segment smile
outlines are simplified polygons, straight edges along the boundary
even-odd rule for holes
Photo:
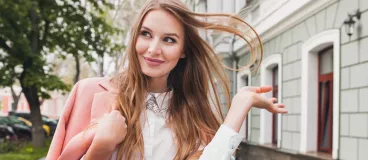
[[[164,63],[164,61],[157,59],[150,58],[146,57],[144,57],[145,60],[148,65],[154,66],[158,66],[163,63]]]

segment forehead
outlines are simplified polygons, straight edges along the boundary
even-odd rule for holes
[[[178,34],[179,37],[184,34],[184,31],[181,22],[173,15],[171,13],[161,9],[157,9],[155,10],[149,11],[143,20],[142,25],[142,26],[146,27],[150,29],[154,32],[163,33],[161,34],[170,33],[174,33]]]

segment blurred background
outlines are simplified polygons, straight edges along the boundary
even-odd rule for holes
[[[237,154],[237,159],[329,159],[368,160],[368,82],[368,0],[182,0],[194,11],[204,13],[227,13],[237,15],[254,27],[259,34],[263,43],[264,55],[259,69],[254,71],[255,66],[241,72],[227,71],[232,89],[233,96],[240,87],[251,86],[270,85],[274,87],[273,92],[263,96],[278,98],[279,102],[285,103],[290,113],[283,115],[273,115],[264,110],[252,109],[239,132],[245,136]],[[14,0],[10,1],[0,0],[0,159],[39,159],[45,157],[50,143],[70,89],[78,80],[90,77],[112,76],[117,70],[120,59],[125,50],[132,20],[146,0]],[[235,36],[200,30],[202,36],[223,59],[223,63],[234,68],[238,68],[248,63],[250,55],[248,46]],[[224,95],[220,94],[224,107],[223,112],[227,112]]]

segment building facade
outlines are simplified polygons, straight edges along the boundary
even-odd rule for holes
[[[263,96],[270,97],[276,97],[288,107],[289,113],[284,115],[273,115],[264,110],[252,108],[240,131],[246,138],[241,146],[245,146],[247,154],[240,155],[257,157],[253,152],[270,152],[309,158],[359,160],[368,159],[368,28],[368,0],[186,0],[187,4],[195,11],[211,13],[217,12],[236,14],[252,25],[259,34],[263,43],[264,55],[259,69],[255,74],[248,70],[237,72],[229,72],[229,77],[234,95],[238,88],[249,85],[253,86],[270,85],[274,87],[273,92]],[[247,47],[243,41],[237,40],[233,43],[205,37],[213,46],[219,54],[230,52],[234,53],[235,58],[224,58],[224,63],[231,66],[231,64],[242,66],[248,63],[249,52]],[[344,23],[350,16],[354,24],[350,27]],[[258,157],[262,157],[262,153],[258,153]]]

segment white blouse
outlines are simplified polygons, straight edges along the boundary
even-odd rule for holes
[[[146,116],[142,113],[141,120],[142,128],[144,143],[144,156],[145,160],[171,160],[175,157],[177,148],[175,145],[174,140],[173,133],[170,129],[166,123],[164,118],[155,114],[152,110],[146,109]],[[202,146],[200,149],[204,149],[203,153],[199,159],[202,160],[227,160],[234,159],[233,154],[243,138],[242,136],[229,127],[223,124],[219,129],[210,143],[206,146]],[[154,95],[159,108],[165,107],[167,106],[169,97],[171,97],[172,92],[165,92],[169,94],[161,93],[156,93],[148,94],[146,101],[150,99]],[[117,150],[116,148],[111,157],[111,160],[117,160]],[[136,159],[140,158],[138,154]]]

